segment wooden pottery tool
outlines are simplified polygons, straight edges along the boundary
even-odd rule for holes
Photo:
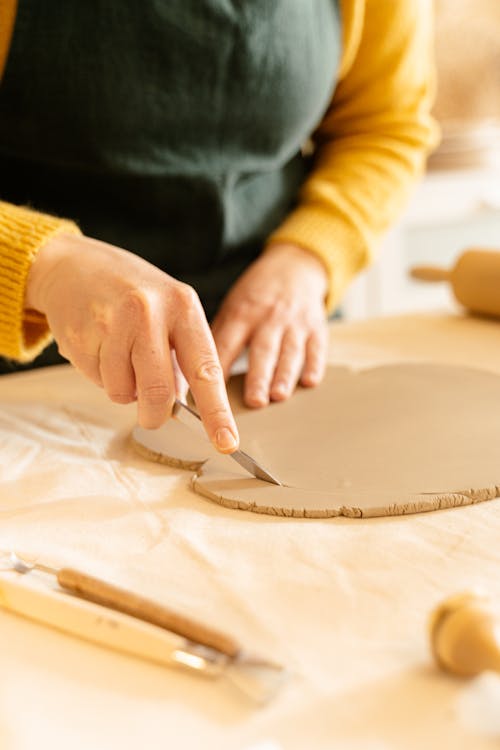
[[[475,676],[484,671],[500,671],[500,610],[494,607],[488,598],[469,593],[465,593],[451,597],[438,606],[431,616],[429,626],[431,649],[437,664],[444,670],[455,675],[467,677]]]
[[[56,568],[11,552],[0,553],[0,569],[11,574],[0,573],[0,606],[6,609],[106,647],[172,667],[179,667],[210,677],[225,676],[247,695],[258,702],[265,702],[273,696],[285,677],[285,671],[281,666],[260,657],[247,654],[233,637],[197,621],[173,611],[158,603],[71,568]]]
[[[496,317],[500,317],[500,251],[477,249],[471,249],[464,252],[458,259],[454,267],[450,270],[432,266],[415,266],[410,271],[411,278],[429,282],[437,282],[448,281],[458,302],[470,311],[474,313]]]
[[[137,618],[185,637],[193,641],[217,650],[230,657],[235,657],[240,649],[236,641],[228,635],[173,611],[162,605],[102,580],[71,568],[55,568],[36,561],[31,561],[18,555],[14,552],[10,552],[9,557],[13,569],[22,574],[28,573],[35,569],[53,575],[61,588],[95,603]]]

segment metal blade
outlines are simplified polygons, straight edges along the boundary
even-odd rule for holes
[[[241,450],[238,450],[226,455],[234,460],[254,477],[279,486],[283,484],[253,458]],[[178,400],[176,400],[172,412],[172,416],[191,429],[195,431],[206,439],[207,437],[202,421],[196,411]]]
[[[264,705],[274,698],[283,685],[291,677],[291,673],[281,666],[265,660],[251,658],[244,655],[228,662],[224,674],[226,678],[249,698],[259,704]]]
[[[256,478],[272,483],[282,487],[282,483],[261,465],[250,456],[240,449],[229,455],[229,457],[233,459],[241,466]]]

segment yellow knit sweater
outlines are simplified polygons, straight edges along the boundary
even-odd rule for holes
[[[432,56],[432,0],[340,0],[343,30],[343,50],[338,83],[330,108],[312,137],[315,148],[314,168],[302,187],[298,206],[269,239],[269,244],[280,242],[293,243],[315,253],[324,262],[329,278],[328,305],[330,309],[338,303],[350,279],[367,264],[378,239],[398,213],[416,176],[423,171],[426,155],[436,140],[436,130],[429,113],[434,87]],[[24,309],[25,285],[30,266],[38,250],[56,233],[62,231],[79,232],[74,223],[0,201],[0,354],[23,362],[34,358],[50,340],[50,332],[43,316]],[[16,14],[16,0],[0,0],[0,79],[6,62]]]

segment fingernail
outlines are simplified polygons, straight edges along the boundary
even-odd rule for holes
[[[220,428],[216,433],[216,444],[219,450],[223,452],[228,452],[236,450],[237,446],[237,442],[232,432],[227,428]]]

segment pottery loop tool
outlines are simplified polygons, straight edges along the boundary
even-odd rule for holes
[[[284,668],[267,660],[246,653],[232,636],[172,610],[154,601],[72,568],[57,568],[10,551],[0,553],[0,570],[11,570],[20,575],[13,579],[0,574],[0,606],[61,630],[105,646],[169,666],[181,667],[209,677],[225,676],[257,702],[265,702],[276,692],[285,675]],[[32,570],[43,575],[31,577]]]
[[[251,456],[241,450],[237,450],[230,454],[218,454],[218,458],[225,458],[234,460],[250,474],[256,478],[282,487],[281,482]],[[172,412],[173,417],[207,442],[207,436],[200,417],[195,410],[176,399]],[[149,430],[136,426],[133,431],[133,437],[136,442],[148,450],[161,454],[163,442],[161,428],[157,430]]]
[[[454,267],[450,270],[433,266],[417,266],[410,269],[410,276],[415,279],[430,282],[449,282],[454,295],[458,302],[473,313],[491,316],[500,317],[500,251],[470,249],[460,255]]]
[[[455,675],[466,677],[473,677],[484,671],[495,671],[500,673],[500,610],[494,607],[488,598],[469,593],[465,593],[451,597],[438,606],[431,616],[429,626],[431,649],[437,664],[444,670]]]

